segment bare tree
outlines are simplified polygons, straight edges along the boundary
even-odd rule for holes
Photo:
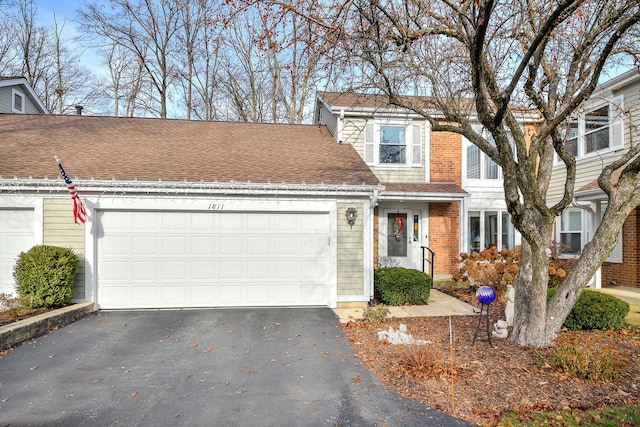
[[[593,92],[603,71],[629,41],[625,37],[632,31],[637,31],[640,18],[640,3],[636,0],[533,0],[495,1],[353,0],[349,19],[335,28],[343,32],[343,47],[361,68],[360,73],[366,83],[387,95],[391,103],[414,111],[429,120],[433,130],[459,133],[477,146],[502,168],[506,203],[514,225],[523,237],[522,259],[518,276],[514,326],[510,339],[520,344],[538,346],[548,345],[559,330],[585,285],[615,245],[618,233],[627,216],[640,202],[636,176],[640,170],[640,146],[634,144],[625,155],[605,167],[597,182],[610,199],[600,225],[554,296],[547,302],[548,263],[547,249],[552,238],[554,221],[573,201],[576,167],[575,157],[565,148],[567,123],[580,106]],[[566,170],[562,200],[548,204],[547,197],[554,156],[559,156]],[[517,119],[524,109],[538,113],[541,119],[537,133],[526,136]],[[430,95],[429,102],[417,105],[400,94]],[[491,136],[490,141],[473,125],[476,119]],[[619,180],[612,183],[611,174],[618,169],[622,170]]]
[[[171,61],[173,49],[175,49],[175,36],[180,27],[178,23],[178,15],[182,2],[171,0],[148,1],[140,0],[111,0],[107,9],[97,2],[87,4],[79,10],[83,28],[88,32],[97,34],[100,38],[128,49],[136,56],[138,63],[142,65],[151,83],[148,88],[151,101],[145,104],[147,109],[163,118],[167,117],[170,89],[175,81],[175,64]]]

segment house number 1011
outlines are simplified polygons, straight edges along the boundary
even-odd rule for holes
[[[224,204],[222,203],[210,203],[208,207],[209,210],[223,210],[224,208]]]

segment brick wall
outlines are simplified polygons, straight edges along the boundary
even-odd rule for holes
[[[459,239],[459,202],[451,202],[441,203],[431,202],[429,205],[429,227],[430,231],[429,240],[429,246],[435,253],[434,276],[451,275],[454,271],[454,267],[453,260],[459,255],[458,251]]]
[[[454,182],[459,185],[462,185],[462,139],[461,135],[448,132],[431,132],[430,178],[431,182]]]
[[[602,285],[607,286],[613,281],[619,285],[634,287],[640,287],[640,243],[638,240],[638,234],[640,218],[639,208],[636,208],[628,217],[623,226],[622,234],[623,250],[623,263],[603,263],[601,271]]]

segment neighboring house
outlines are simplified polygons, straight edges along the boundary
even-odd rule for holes
[[[31,114],[49,114],[49,112],[44,104],[35,93],[32,88],[24,77],[4,77],[0,76],[0,113]]]
[[[423,260],[429,253],[428,248],[435,253],[434,274],[436,279],[450,277],[456,267],[453,260],[462,252],[478,251],[493,246],[512,249],[519,244],[519,236],[514,230],[504,201],[503,184],[500,168],[474,145],[460,135],[448,132],[433,132],[428,121],[413,112],[390,105],[384,96],[364,94],[322,92],[317,95],[315,122],[326,125],[338,143],[352,145],[384,185],[375,214],[374,252],[379,262],[386,263],[390,259],[402,266],[418,269],[423,269]],[[531,114],[522,116],[522,125],[534,128],[537,115]]]
[[[570,258],[578,257],[583,247],[591,238],[606,207],[607,197],[597,184],[597,179],[606,164],[621,157],[628,149],[631,143],[637,144],[640,139],[640,71],[632,70],[600,85],[570,123],[567,146],[576,157],[576,185],[575,200],[573,206],[566,210],[556,224],[556,239],[563,244],[564,250],[563,257]],[[619,236],[618,243],[590,284],[591,288],[612,284],[640,287],[640,243],[638,229],[640,214],[637,207],[627,219]],[[548,194],[548,203],[556,203],[561,197],[566,172],[564,166],[557,160]]]
[[[381,188],[377,178],[349,144],[338,145],[324,126],[312,125],[279,125],[150,119],[14,114],[0,114],[0,137],[4,154],[0,169],[0,256],[6,261],[0,269],[0,291],[12,292],[11,266],[20,249],[43,243],[71,247],[82,257],[81,268],[76,285],[76,300],[94,301],[102,309],[135,308],[244,306],[338,306],[368,303],[373,293],[373,213]],[[76,186],[91,219],[84,224],[74,224],[71,199],[53,158],[57,155]],[[357,213],[353,222],[347,223],[346,211]],[[458,199],[464,193],[455,185],[456,193]]]

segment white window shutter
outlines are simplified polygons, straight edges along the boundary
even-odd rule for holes
[[[421,131],[423,126],[419,125],[413,125],[413,133],[412,156],[412,164],[419,167],[422,163],[422,133]]]
[[[366,163],[370,164],[374,162],[374,123],[367,123],[365,126],[365,130],[364,135],[365,139],[364,144],[364,154]]]
[[[611,111],[610,113],[612,122],[610,126],[611,148],[614,149],[620,148],[624,146],[624,115],[622,110],[623,108],[623,97],[619,96],[612,99],[610,107]]]
[[[618,236],[618,240],[615,246],[612,250],[609,256],[606,260],[606,262],[617,263],[623,263],[623,246],[622,229]]]

